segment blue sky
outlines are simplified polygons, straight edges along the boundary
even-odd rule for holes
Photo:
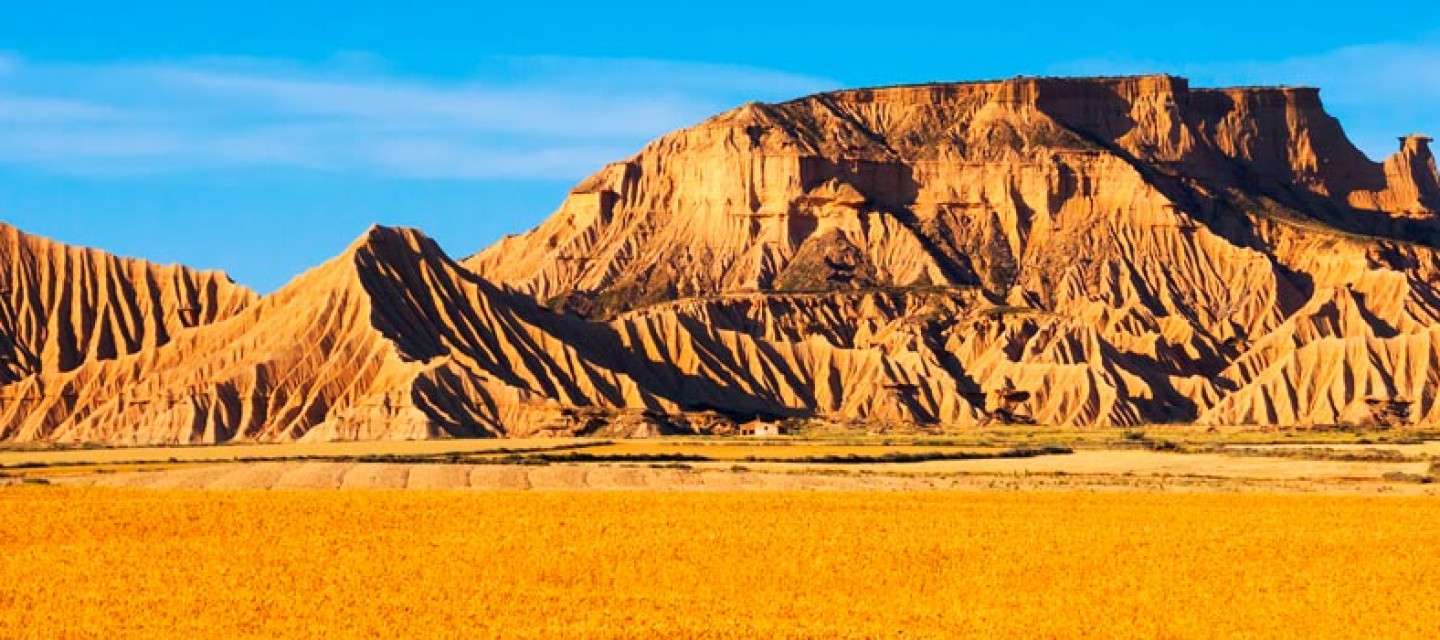
[[[276,2],[204,3],[77,1],[61,3],[26,2],[0,10],[0,219],[36,233],[153,260],[228,270],[240,282],[266,292],[336,253],[373,222],[421,227],[458,257],[539,223],[562,199],[569,185],[607,161],[628,156],[653,137],[749,100],[777,100],[837,87],[1030,75],[1173,72],[1205,85],[1275,83],[1315,85],[1363,149],[1376,158],[1393,150],[1396,136],[1415,131],[1440,132],[1440,3],[1400,1],[1363,6],[1328,2],[1206,3],[1103,2],[1079,3],[805,3],[730,1],[708,5],[549,2],[530,9],[515,3]]]

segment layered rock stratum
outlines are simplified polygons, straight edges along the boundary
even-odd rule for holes
[[[1309,88],[1192,89],[1181,77],[1012,80],[839,91],[783,103],[747,105],[664,137],[581,182],[543,225],[457,263],[416,230],[373,228],[340,256],[259,301],[219,276],[145,265],[8,233],[8,300],[27,309],[3,327],[18,354],[6,372],[0,433],[4,439],[138,443],[727,432],[746,419],[803,418],[854,429],[958,429],[999,422],[1115,427],[1159,422],[1219,425],[1434,424],[1440,357],[1440,179],[1427,137],[1405,136],[1397,153],[1378,164],[1355,148]],[[197,320],[179,321],[182,309],[200,310]]]

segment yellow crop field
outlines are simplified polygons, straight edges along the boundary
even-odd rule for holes
[[[201,492],[11,487],[0,493],[0,638],[958,638],[1379,638],[1434,637],[1440,619],[1440,509],[1429,499],[1257,495],[876,493],[444,492]]]

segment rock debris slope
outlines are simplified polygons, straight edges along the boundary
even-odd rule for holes
[[[14,369],[4,392],[47,400],[0,409],[0,435],[11,440],[146,442],[722,432],[748,417],[807,417],[863,428],[960,428],[999,421],[1083,425],[1195,422],[1210,424],[1432,423],[1436,421],[1440,180],[1427,137],[1408,136],[1384,163],[1372,162],[1352,145],[1311,88],[1194,89],[1180,77],[1146,76],[1090,79],[1031,79],[841,91],[779,104],[750,104],[658,140],[577,185],[557,212],[540,226],[456,264],[418,231],[373,228],[344,254],[258,302],[218,286],[202,326],[123,342],[103,337],[54,348],[56,364]],[[104,317],[104,295],[63,303],[75,318]],[[44,278],[15,281],[13,299],[46,298]]]

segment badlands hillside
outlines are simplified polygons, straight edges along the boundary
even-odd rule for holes
[[[1158,422],[1212,425],[1440,424],[1440,179],[1427,137],[1409,135],[1383,164],[1365,158],[1324,110],[1316,88],[1198,89],[1170,76],[1088,79],[1033,79],[840,91],[778,104],[750,104],[660,139],[581,182],[543,225],[458,262],[418,231],[373,227],[341,255],[261,300],[219,275],[153,265],[65,247],[6,228],[0,234],[0,440],[127,444],[496,436],[727,433],[747,419],[806,418],[859,429],[960,429],[1000,421],[1108,427]]]

